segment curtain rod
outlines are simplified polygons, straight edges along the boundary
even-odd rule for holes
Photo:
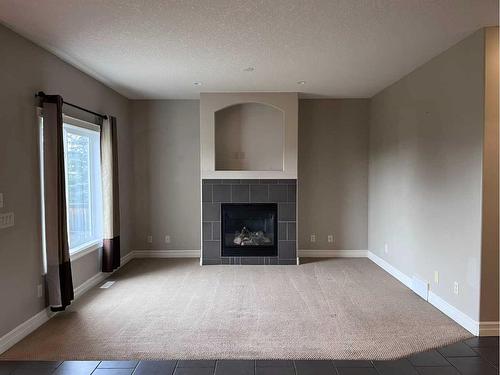
[[[63,100],[63,104],[73,107],[80,110],[94,115],[99,117],[103,119],[107,119],[108,118],[107,115],[104,115],[87,109],[77,105],[67,102]],[[36,92],[35,97],[39,97],[43,98],[46,96],[48,96],[42,91],[41,91],[37,93]]]

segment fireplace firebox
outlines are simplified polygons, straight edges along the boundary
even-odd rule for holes
[[[277,219],[277,204],[271,203],[248,203],[244,204],[232,203],[226,203],[221,205],[221,253],[222,257],[247,256],[277,256],[278,252]]]

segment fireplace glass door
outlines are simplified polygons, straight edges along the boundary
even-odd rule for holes
[[[221,232],[222,256],[277,256],[277,204],[231,204],[221,204],[222,215]]]

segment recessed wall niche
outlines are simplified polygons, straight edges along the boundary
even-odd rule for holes
[[[241,92],[239,93],[200,93],[200,170],[202,179],[297,179],[298,127],[298,93],[260,92]],[[254,151],[258,151],[262,155],[256,155]],[[267,157],[262,157],[265,152]]]
[[[214,112],[215,149],[215,170],[224,171],[283,171],[284,159],[284,112],[276,107],[260,103],[249,102],[231,105]]]

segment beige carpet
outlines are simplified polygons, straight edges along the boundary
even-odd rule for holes
[[[76,301],[69,310],[56,316],[29,336],[2,355],[0,359],[39,359],[48,360],[91,359],[324,359],[392,359],[471,337],[469,333],[402,285],[368,259],[329,259],[314,261],[298,266],[199,266],[198,260],[135,259],[110,278],[117,281],[110,289],[95,288]]]

